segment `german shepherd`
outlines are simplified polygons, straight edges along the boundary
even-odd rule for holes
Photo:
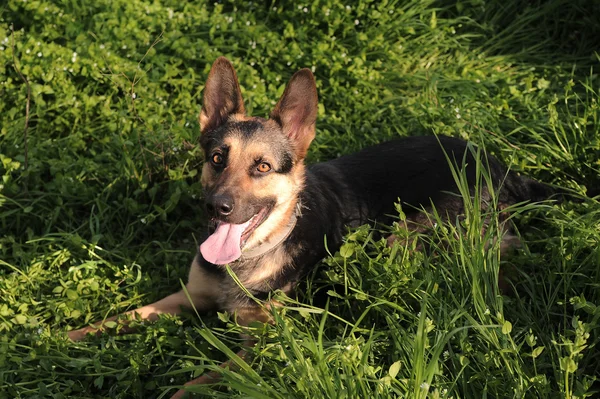
[[[463,212],[463,200],[456,194],[457,186],[447,159],[466,160],[466,175],[470,186],[474,189],[476,156],[465,141],[447,137],[408,137],[388,142],[330,161],[305,167],[304,160],[315,133],[318,101],[315,80],[310,70],[302,69],[293,76],[268,119],[246,115],[236,72],[228,59],[221,57],[214,62],[206,83],[200,117],[201,136],[200,143],[205,154],[201,177],[207,211],[211,217],[208,237],[201,245],[192,263],[186,288],[159,301],[127,313],[145,319],[156,319],[159,314],[179,314],[182,307],[194,306],[198,311],[223,310],[237,314],[237,321],[244,326],[253,321],[269,321],[269,312],[246,294],[225,270],[228,264],[248,292],[265,301],[275,289],[291,294],[297,282],[327,254],[325,236],[328,249],[339,249],[346,228],[374,222],[389,224],[394,220],[395,204],[400,197],[409,224],[418,229],[427,224],[423,212],[434,205],[439,214],[447,215],[452,221]],[[494,184],[499,206],[503,207],[520,202],[545,200],[557,192],[554,188],[509,171],[495,158],[485,157],[484,164]],[[80,340],[88,333],[101,331],[106,320],[68,333],[71,339]],[[203,382],[202,377],[191,383]]]

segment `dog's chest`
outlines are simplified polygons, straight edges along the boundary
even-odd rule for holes
[[[222,275],[216,300],[218,309],[229,311],[257,305],[256,299],[262,301],[266,300],[273,291],[280,289],[288,294],[297,279],[294,272],[293,261],[284,248],[279,247],[261,256],[249,259],[242,258],[230,265],[231,275],[225,270]]]

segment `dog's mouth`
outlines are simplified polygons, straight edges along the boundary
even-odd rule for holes
[[[258,213],[253,216],[247,221],[241,224],[235,224],[213,219],[211,222],[211,234],[200,246],[200,251],[205,260],[211,263],[219,265],[230,263],[238,259],[241,255],[241,251],[248,239],[252,234],[266,219],[270,213],[272,206],[268,206],[260,209]]]

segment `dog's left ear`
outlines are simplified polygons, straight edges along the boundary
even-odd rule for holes
[[[302,69],[293,75],[286,88],[281,98],[270,115],[270,118],[278,123],[281,127],[284,133],[291,139],[294,144],[297,156],[299,160],[305,157],[309,146],[315,136],[315,128],[318,111],[318,98],[314,76],[309,69]]]
[[[237,113],[244,114],[245,110],[237,76],[233,66],[227,58],[223,57],[219,57],[215,61],[212,66],[204,88],[202,109],[199,117],[200,121],[201,132],[203,133],[216,128],[226,122],[230,115]]]

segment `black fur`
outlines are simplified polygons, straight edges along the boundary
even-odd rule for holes
[[[439,213],[454,217],[462,213],[462,198],[457,195],[457,187],[450,168],[448,159],[459,168],[465,163],[467,180],[471,189],[475,183],[475,159],[476,149],[463,140],[446,137],[425,136],[405,138],[383,143],[334,160],[309,166],[306,172],[305,186],[300,195],[302,210],[294,229],[282,244],[292,260],[288,264],[282,265],[279,273],[250,290],[258,299],[265,299],[271,291],[296,282],[311,270],[326,255],[325,236],[329,251],[336,251],[340,246],[347,226],[354,227],[367,223],[380,222],[389,225],[397,216],[394,205],[400,197],[407,220],[417,220],[423,209],[430,209],[432,202]],[[535,201],[547,199],[557,192],[554,188],[510,171],[494,158],[480,153],[497,192],[499,204],[512,204],[528,200]],[[261,258],[246,260],[242,258],[231,265],[234,271],[250,275],[261,262]],[[222,304],[226,309],[252,304],[232,285],[229,289],[238,292],[235,303]],[[203,266],[214,272],[214,266],[204,261]],[[271,256],[268,252],[261,257]]]
[[[286,243],[290,248],[299,247],[307,248],[297,255],[297,264],[301,270],[300,275],[309,271],[312,266],[326,255],[323,237],[327,237],[329,251],[335,251],[341,245],[346,226],[353,227],[375,222],[390,224],[397,216],[394,204],[400,199],[408,220],[412,219],[424,209],[429,209],[433,203],[440,214],[446,213],[457,216],[462,210],[462,198],[456,195],[457,189],[447,157],[460,168],[465,157],[467,179],[471,188],[475,183],[475,148],[468,149],[466,141],[445,137],[424,136],[405,138],[383,143],[331,161],[313,165],[308,168],[305,189],[300,195],[304,209],[296,227]],[[488,165],[487,169],[494,183],[495,188],[499,189],[498,200],[499,204],[512,204],[528,200],[538,201],[547,199],[557,192],[554,188],[510,171],[493,157],[487,156],[482,162]]]

